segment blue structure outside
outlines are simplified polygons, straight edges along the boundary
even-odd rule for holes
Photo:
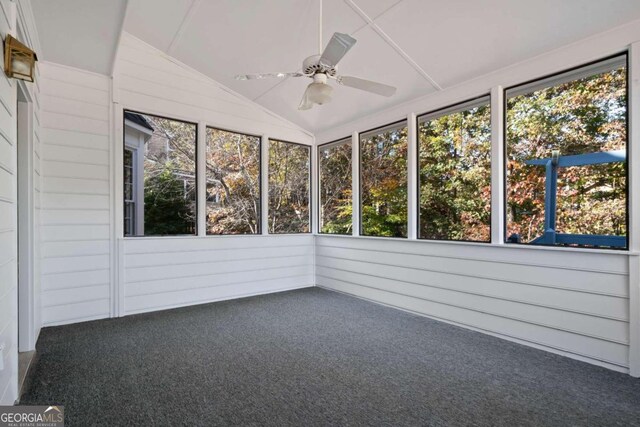
[[[620,248],[626,247],[627,242],[625,236],[602,235],[585,235],[558,233],[556,231],[557,191],[558,168],[565,167],[602,164],[626,161],[626,153],[624,150],[604,152],[565,156],[560,156],[555,153],[551,158],[524,161],[528,165],[545,166],[546,171],[545,190],[545,210],[544,233],[530,243],[551,245],[560,244],[571,244],[601,246]]]

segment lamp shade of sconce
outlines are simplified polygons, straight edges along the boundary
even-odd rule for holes
[[[15,78],[31,82],[34,82],[34,77],[35,63],[37,59],[35,52],[20,42],[11,35],[7,35],[4,41],[4,69],[5,73],[8,77]]]

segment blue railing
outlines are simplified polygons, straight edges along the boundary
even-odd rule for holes
[[[545,210],[544,233],[530,243],[550,245],[561,244],[572,245],[570,244],[624,248],[627,244],[626,236],[604,235],[566,234],[556,232],[557,198],[557,189],[558,169],[564,167],[593,165],[620,162],[626,162],[626,153],[623,149],[618,151],[600,152],[576,155],[560,156],[556,153],[550,158],[524,161],[526,165],[545,166],[546,170],[545,191]]]

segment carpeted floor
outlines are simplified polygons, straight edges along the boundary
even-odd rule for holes
[[[308,289],[114,319],[43,329],[38,344],[39,357],[31,385],[20,401],[24,404],[64,404],[68,426],[109,425],[168,425],[175,426],[250,425],[297,426],[320,425],[443,425],[565,426],[576,425],[623,426],[640,425],[640,380],[605,369],[318,288]]]

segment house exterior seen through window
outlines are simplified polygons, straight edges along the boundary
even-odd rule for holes
[[[151,115],[124,111],[124,189],[124,236],[133,236],[187,235],[196,233],[196,124]]]

